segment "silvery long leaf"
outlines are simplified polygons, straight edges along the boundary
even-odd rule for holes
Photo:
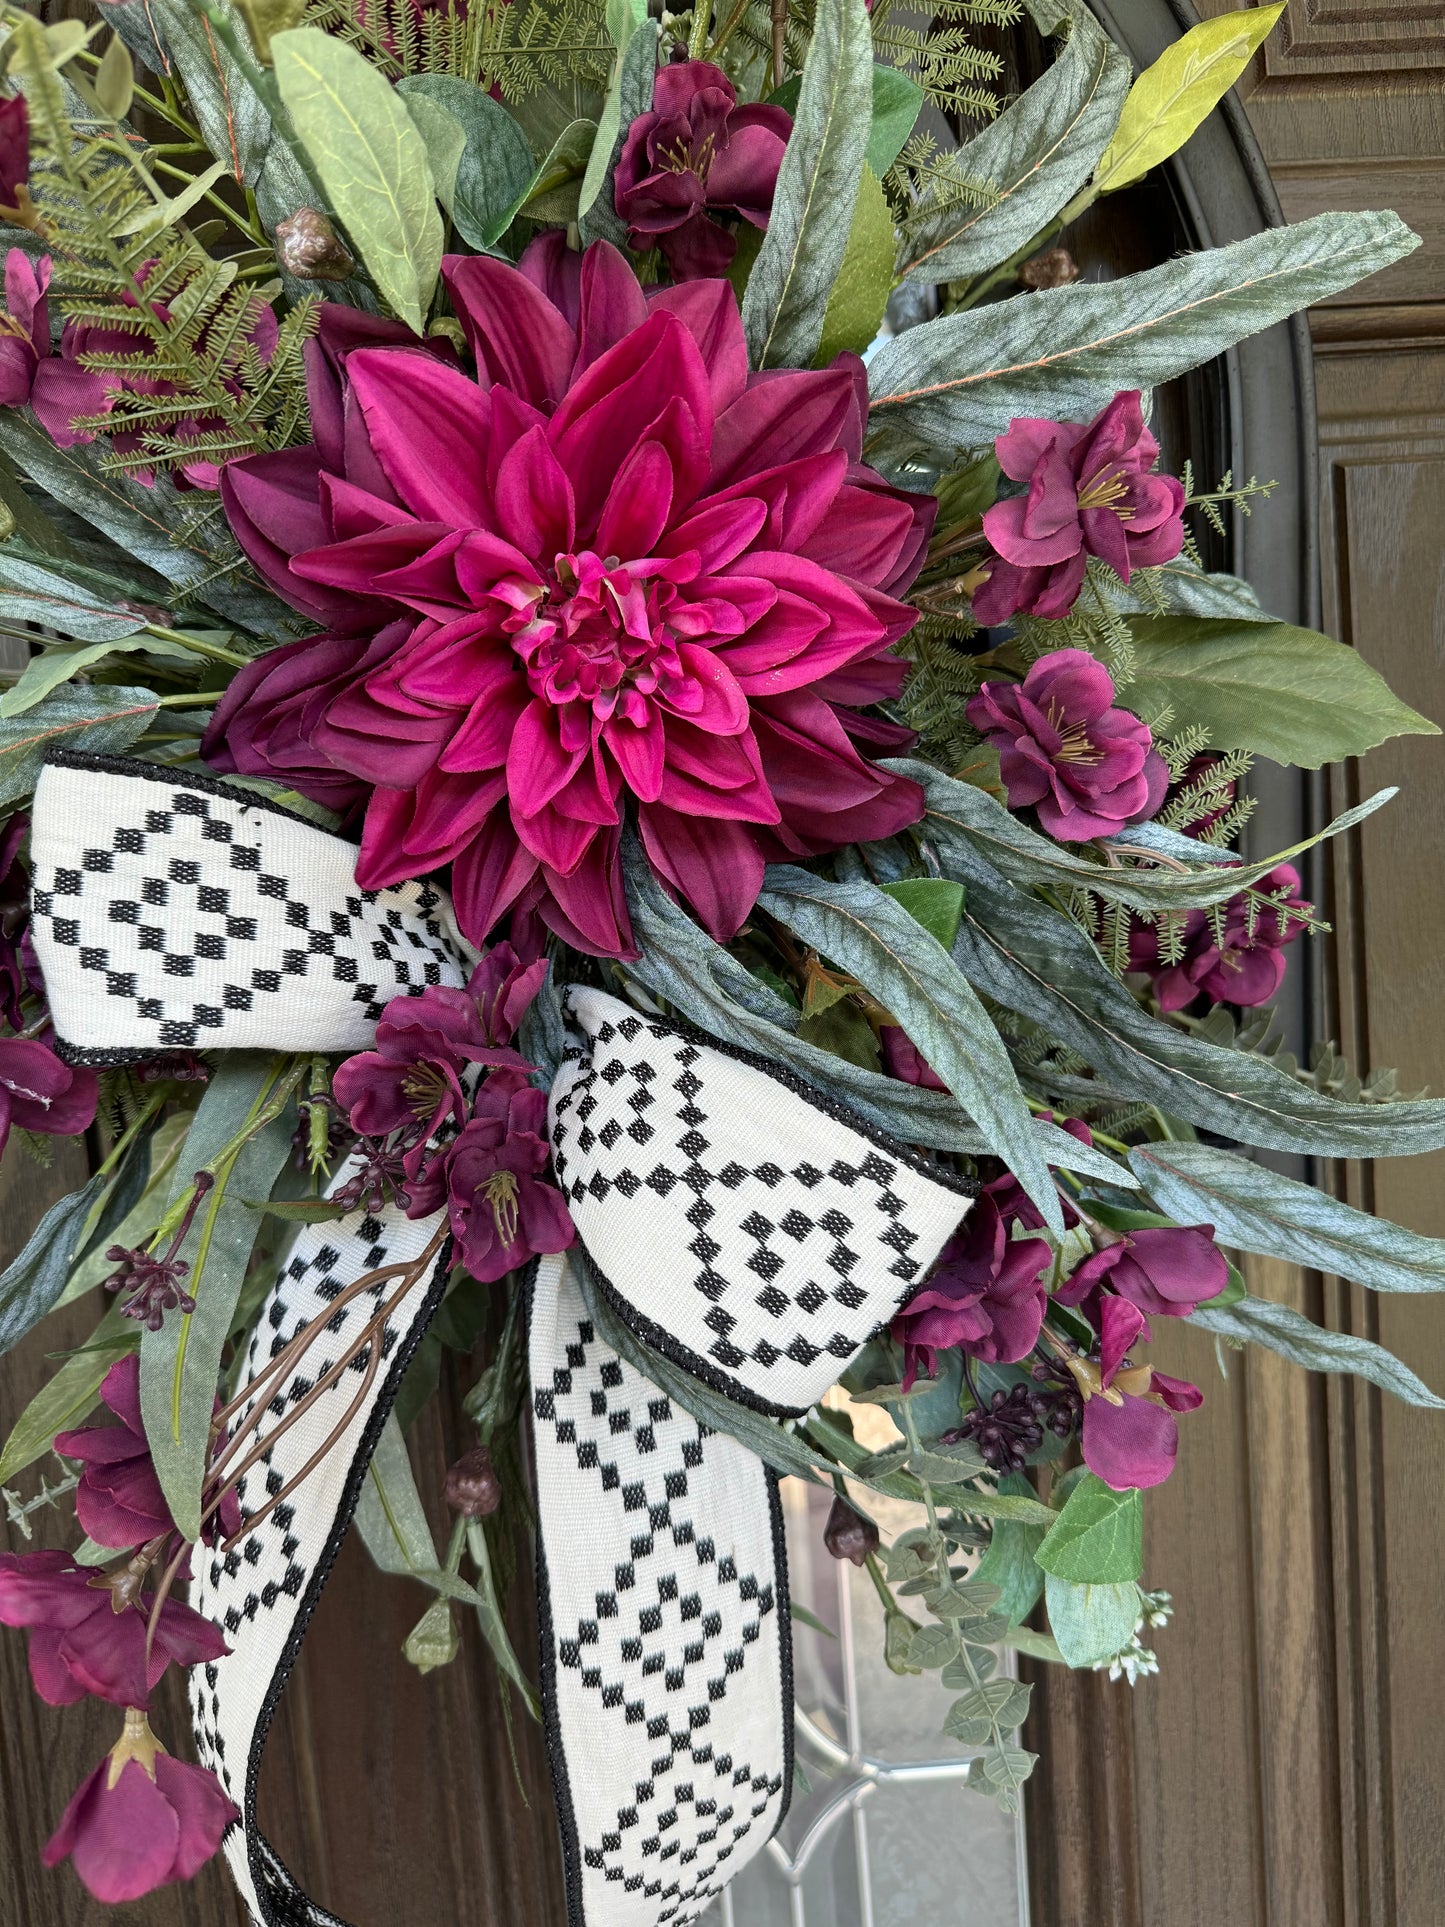
[[[942,945],[897,902],[866,881],[831,885],[793,866],[770,866],[758,906],[857,979],[891,1013],[985,1134],[991,1152],[1006,1162],[1056,1234],[1062,1237],[1063,1225],[1056,1189],[1034,1134],[1030,1114],[1007,1050],[990,1018]]]
[[[864,0],[821,0],[805,64],[793,129],[778,176],[767,231],[749,277],[741,310],[752,367],[809,367],[819,347],[828,299],[843,264],[872,124],[872,39]]]
[[[1167,1142],[1139,1146],[1129,1160],[1141,1183],[1162,1210],[1182,1222],[1213,1222],[1219,1242],[1346,1278],[1376,1290],[1412,1293],[1445,1290],[1445,1240],[1429,1238],[1354,1208],[1324,1192],[1234,1154],[1203,1143]]]
[[[1261,1057],[1208,1044],[1147,1013],[1107,969],[1083,930],[1028,891],[1014,887],[961,839],[952,854],[952,869],[966,889],[962,923],[952,954],[976,988],[1043,1026],[1047,1033],[1080,1054],[1102,1074],[1108,1089],[1149,1102],[1205,1130],[1261,1147],[1344,1157],[1415,1154],[1445,1146],[1445,1101],[1416,1100],[1366,1106],[1345,1104],[1308,1087]]]
[[[61,1198],[45,1212],[26,1244],[0,1278],[0,1355],[8,1351],[48,1314],[62,1295],[88,1214],[107,1185],[107,1179],[97,1173],[81,1190]]]
[[[960,204],[944,208],[912,229],[905,278],[935,283],[979,275],[1008,258],[1047,225],[1087,178],[1114,131],[1130,82],[1130,64],[1089,15],[1075,19],[1068,40],[1049,69],[989,126],[950,157],[964,176],[992,188],[998,196],[987,205]]]
[[[635,845],[624,850],[630,908],[642,955],[626,967],[634,979],[707,1033],[776,1062],[822,1092],[840,1097],[865,1121],[912,1144],[974,1156],[985,1155],[988,1143],[950,1095],[914,1086],[858,1067],[795,1036],[797,1013],[695,925],[660,888]],[[1055,1125],[1036,1118],[1033,1127],[1048,1161],[1107,1183],[1136,1187],[1132,1174],[1101,1152],[1080,1145]]]
[[[1188,1321],[1222,1338],[1259,1344],[1310,1370],[1358,1375],[1412,1405],[1445,1410],[1445,1400],[1434,1394],[1412,1371],[1386,1349],[1366,1339],[1322,1328],[1291,1307],[1248,1296],[1229,1307],[1212,1311],[1206,1304],[1194,1312]]]
[[[1031,294],[916,326],[886,343],[870,364],[871,430],[891,448],[930,450],[949,458],[1003,433],[1015,415],[1086,420],[1122,388],[1152,388],[1216,356],[1230,345],[1381,270],[1420,244],[1393,212],[1320,215],[1104,284],[1083,284]]]

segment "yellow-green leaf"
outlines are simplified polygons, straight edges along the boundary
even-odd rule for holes
[[[274,36],[297,25],[304,11],[304,0],[239,0],[239,4],[258,58],[263,64],[270,64],[272,59],[271,43]]]
[[[1132,184],[1181,148],[1236,81],[1284,11],[1285,0],[1274,5],[1227,13],[1194,26],[1139,77],[1128,95],[1119,124],[1094,173],[1096,191],[1112,192]]]
[[[94,85],[96,97],[103,111],[114,120],[122,120],[129,112],[134,92],[134,72],[129,50],[118,34],[113,34],[96,74]]]
[[[843,264],[827,301],[821,341],[815,364],[823,368],[841,351],[861,352],[874,340],[885,311],[892,283],[894,260],[894,232],[891,214],[878,176],[866,164],[863,170]]]
[[[453,210],[458,169],[466,146],[466,134],[459,122],[445,108],[423,94],[402,92],[408,111],[426,145],[437,197],[450,216]]]
[[[402,100],[377,69],[347,44],[317,29],[293,29],[276,35],[271,44],[282,99],[337,215],[382,296],[400,318],[421,333],[439,271],[444,231],[425,143]]]

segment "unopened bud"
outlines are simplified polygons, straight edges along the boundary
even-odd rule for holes
[[[824,1531],[824,1544],[831,1556],[838,1560],[846,1559],[861,1568],[869,1555],[879,1546],[879,1533],[876,1525],[858,1512],[840,1496],[835,1498]]]
[[[355,260],[337,235],[327,215],[307,205],[280,222],[275,229],[276,253],[282,268],[296,278],[308,280],[345,281],[355,270]]]
[[[447,1471],[444,1488],[445,1497],[449,1506],[464,1517],[475,1520],[495,1513],[501,1502],[501,1488],[487,1447],[478,1446],[455,1462]]]
[[[1055,247],[1026,260],[1018,270],[1018,280],[1024,287],[1034,290],[1051,289],[1067,285],[1079,279],[1081,271],[1067,248]]]

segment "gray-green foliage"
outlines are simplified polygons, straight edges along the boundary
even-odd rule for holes
[[[1384,268],[1420,244],[1394,213],[1323,214],[1107,283],[1077,285],[1028,295],[920,325],[888,341],[870,363],[871,430],[888,452],[932,451],[951,460],[1004,432],[1018,414],[1085,420],[1123,387],[1151,388],[1217,355],[1235,342]]]
[[[937,283],[982,274],[1013,254],[1049,223],[1087,178],[1116,125],[1130,79],[1129,62],[1088,15],[1080,15],[1051,68],[992,123],[947,159],[952,173],[987,186],[987,195],[958,199],[931,211],[926,195],[907,219],[906,278]]]
[[[126,749],[142,735],[157,712],[156,693],[144,688],[107,685],[63,685],[22,715],[0,718],[0,809],[11,807],[32,793],[46,754],[53,746],[99,753],[113,753]]]
[[[97,1173],[83,1188],[56,1201],[43,1215],[25,1245],[0,1278],[0,1355],[10,1350],[52,1310],[64,1290],[73,1257],[78,1253],[82,1233],[91,1211],[105,1189],[107,1180]]]
[[[1413,1405],[1445,1410],[1445,1402],[1386,1349],[1368,1339],[1323,1328],[1290,1306],[1249,1296],[1221,1310],[1202,1305],[1190,1316],[1190,1322],[1226,1340],[1261,1345],[1310,1370],[1359,1376]]]
[[[461,135],[461,147],[447,201],[451,218],[463,240],[473,249],[486,249],[505,225],[505,218],[533,176],[534,164],[530,147],[515,118],[475,84],[449,75],[427,74],[403,78],[396,86],[412,109],[418,96],[451,118]]]
[[[655,23],[649,20],[636,27],[617,63],[582,183],[580,236],[585,246],[597,240],[607,240],[620,247],[625,245],[628,229],[616,212],[614,180],[624,141],[633,121],[651,108],[660,33]]]
[[[842,266],[869,141],[872,122],[872,39],[864,0],[821,0],[805,65],[794,126],[779,173],[768,229],[750,275],[741,310],[752,367],[808,367],[819,347],[829,295]]]

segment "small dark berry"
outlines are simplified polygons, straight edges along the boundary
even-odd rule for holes
[[[501,1501],[501,1488],[487,1447],[478,1446],[455,1462],[447,1471],[444,1489],[446,1501],[452,1509],[469,1519],[478,1519],[496,1513]]]

